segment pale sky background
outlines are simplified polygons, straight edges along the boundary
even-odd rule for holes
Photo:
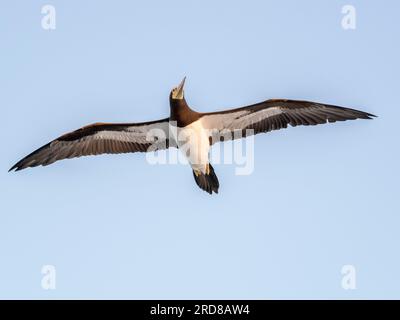
[[[398,1],[281,0],[267,1],[42,1],[2,0],[0,4],[0,100],[2,148],[0,163],[0,298],[124,298],[148,299],[235,298],[239,299],[312,298],[400,298],[400,279],[399,142],[398,138],[400,58]],[[210,196],[196,186],[189,167],[182,165],[149,166],[143,154],[91,157],[59,162],[51,166],[10,173],[6,172],[15,162],[35,149],[64,133],[96,121],[129,122],[153,120],[169,115],[168,93],[186,75],[186,98],[190,105],[201,111],[211,111],[254,103],[270,98],[288,98],[312,100],[362,109],[380,116],[372,121],[356,121],[311,127],[299,127],[257,136],[255,140],[255,172],[248,176],[236,176],[234,165],[215,165],[221,185],[219,195]],[[46,31],[41,28],[41,7],[47,3],[56,7],[56,30]],[[356,30],[342,30],[342,6],[353,4],[358,12]],[[350,264],[356,268],[356,291],[341,288],[341,267]],[[54,265],[56,269],[56,290],[45,290],[41,288],[42,265]]]

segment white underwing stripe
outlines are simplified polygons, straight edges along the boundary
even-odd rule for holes
[[[227,130],[225,129],[234,130],[241,130],[247,127],[252,124],[259,122],[267,118],[283,113],[282,109],[279,107],[271,107],[273,108],[262,109],[258,111],[254,112],[243,110],[235,112],[229,113],[224,113],[207,115],[202,118],[202,122],[204,127],[208,129]]]

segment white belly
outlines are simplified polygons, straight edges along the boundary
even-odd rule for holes
[[[209,136],[206,130],[201,126],[201,119],[194,122],[188,126],[184,128],[178,128],[170,125],[171,132],[179,148],[186,158],[193,169],[198,170],[205,173],[207,165],[209,161],[209,151],[210,147],[209,142]]]

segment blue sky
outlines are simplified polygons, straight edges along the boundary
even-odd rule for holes
[[[306,298],[400,298],[399,219],[398,185],[399,177],[398,119],[400,115],[398,97],[400,66],[398,2],[394,1],[217,1],[19,1],[0,2],[0,100],[2,147],[0,162],[1,221],[0,226],[0,298],[167,298],[240,298],[245,299]],[[131,122],[158,119],[169,115],[168,93],[186,75],[186,99],[198,111],[210,111],[254,103],[270,98],[286,98],[312,100],[362,109],[380,116],[372,121],[356,121],[311,127],[299,127],[257,136],[255,140],[255,172],[248,176],[236,176],[234,165],[214,165],[221,184],[219,195],[210,196],[196,187],[189,167],[182,165],[149,166],[143,154],[91,157],[59,162],[51,166],[10,173],[6,172],[17,160],[61,134],[96,121]],[[343,30],[341,8],[348,3],[356,7],[356,30]],[[48,3],[56,8],[56,30],[43,30],[41,8]],[[56,290],[44,290],[41,285],[43,264],[56,267]],[[356,269],[356,290],[343,290],[341,268],[350,264]]]

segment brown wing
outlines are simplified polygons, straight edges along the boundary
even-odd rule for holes
[[[13,170],[18,171],[28,167],[45,166],[53,163],[59,160],[91,155],[142,152],[164,149],[169,148],[169,118],[157,121],[140,123],[122,124],[116,124],[98,123],[86,126],[75,131],[63,135],[33,152],[14,165],[9,171]]]
[[[353,109],[313,102],[292,100],[275,99],[269,100],[250,106],[218,112],[210,113],[204,113],[202,117],[202,124],[208,129],[212,130],[212,142],[224,141],[242,137],[253,134],[286,128],[289,124],[294,127],[300,125],[314,125],[332,122],[359,119],[371,119],[376,116],[369,113]]]

